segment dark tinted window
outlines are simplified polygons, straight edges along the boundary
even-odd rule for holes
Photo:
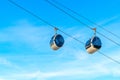
[[[86,43],[85,46],[87,48],[90,46],[91,40],[90,38]]]
[[[59,34],[58,34],[55,39],[55,42],[58,47],[61,47],[64,43],[64,38]]]
[[[101,46],[102,44],[100,38],[96,37],[94,37],[92,43],[93,45],[97,46]]]

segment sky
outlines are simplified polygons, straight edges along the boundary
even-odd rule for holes
[[[69,37],[59,31],[57,33],[61,34],[64,37],[65,41],[64,45],[59,50],[55,51],[51,49],[49,44],[51,37],[55,34],[53,28],[49,25],[41,21],[30,14],[19,8],[14,5],[7,0],[1,0],[0,3],[0,31],[0,80],[119,80],[120,78],[120,64],[119,64],[96,52],[93,54],[89,54],[87,53],[84,45]],[[56,0],[73,10],[77,12],[86,17],[92,21],[100,25],[104,28],[110,31],[119,36],[120,32],[120,9],[119,11],[120,5],[120,0]],[[12,0],[26,9],[57,27],[66,33],[76,38],[85,43],[87,40],[93,36],[94,32],[88,28],[84,25],[78,22],[62,12],[49,4],[44,0]],[[96,34],[102,41],[102,47],[99,51],[105,54],[118,61],[120,61],[120,46],[114,43],[100,35]],[[97,29],[97,31],[103,34],[114,41],[120,44],[120,38],[112,35],[104,30],[80,17],[76,15],[65,9],[67,12],[81,20],[84,23],[94,28],[95,26]],[[53,2],[52,0],[49,1]]]

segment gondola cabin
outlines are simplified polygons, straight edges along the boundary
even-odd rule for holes
[[[96,36],[93,37],[86,42],[85,47],[88,53],[92,54],[93,53],[100,49],[102,45],[100,38]]]
[[[56,34],[51,38],[50,43],[50,45],[53,50],[57,50],[61,47],[63,46],[64,42],[64,37],[63,39],[62,35],[58,34]]]

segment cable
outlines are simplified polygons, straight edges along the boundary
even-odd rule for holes
[[[97,31],[96,32],[104,37],[109,40],[116,44],[116,45],[120,46],[120,44],[113,40],[109,38]]]
[[[93,28],[92,28],[86,24],[84,23],[80,20],[67,12],[53,3],[48,0],[45,0],[46,2],[53,6],[61,11],[75,20],[84,25],[90,29],[93,30]],[[119,46],[120,46],[120,44],[109,38],[101,33],[95,32],[97,33],[104,37],[105,38],[109,40],[115,44]]]
[[[59,31],[60,31],[66,35],[70,37],[80,43],[84,45],[84,42],[83,42],[72,36],[59,29]]]
[[[21,9],[33,16],[39,20],[49,25],[50,27],[55,28],[56,28],[56,27],[45,20],[38,16],[32,12],[19,5],[11,0],[8,0],[8,1],[16,6]],[[84,43],[80,41],[76,38],[71,36],[71,35],[68,34],[58,28],[57,27],[58,30],[66,35],[79,42],[83,44],[84,44]]]
[[[110,57],[99,51],[97,52],[102,55],[115,62],[119,64],[120,64],[120,62]]]
[[[56,28],[56,27],[51,24],[45,20],[38,16],[32,12],[26,9],[20,5],[12,1],[13,0],[7,0],[11,3],[14,4],[14,5],[22,10],[23,10],[28,13],[30,14],[39,20],[49,25],[50,27],[55,28]],[[66,35],[80,43],[82,43],[84,46],[84,42],[82,42],[76,38],[71,36],[71,35],[68,34],[61,30],[57,28],[59,31],[60,31]],[[106,55],[100,52],[99,53],[103,55],[109,59],[119,64],[120,64],[120,62],[114,59],[113,58]]]
[[[58,7],[58,6],[47,0],[45,0],[45,1],[53,6],[66,14],[80,23],[86,26],[91,29],[92,29],[92,28],[81,21],[79,19],[68,13],[64,10]]]
[[[12,0],[8,0],[8,1],[16,6],[21,9],[33,16],[39,20],[40,20],[45,23],[49,25],[54,28],[56,26],[54,26],[48,22],[44,20],[43,19],[32,12],[19,5],[13,1]]]
[[[106,31],[116,37],[120,39],[120,36],[117,35],[107,29],[104,28],[100,25],[92,21],[86,17],[75,11],[67,7],[61,3],[55,0],[52,0],[53,2],[61,6],[66,9],[79,16],[83,18],[84,19],[85,19],[89,22],[93,24]]]

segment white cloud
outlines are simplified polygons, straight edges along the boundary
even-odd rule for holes
[[[39,48],[45,48],[40,46],[44,46],[44,43],[46,46],[46,44],[48,45],[50,37],[48,37],[48,35],[53,36],[49,34],[52,33],[49,31],[53,31],[49,29],[52,29],[46,26],[36,26],[32,25],[27,22],[22,21],[24,22],[19,22],[19,23],[14,25],[14,26],[2,29],[0,33],[0,39],[1,37],[0,41],[1,43],[6,42],[6,43],[8,42],[15,47],[15,46],[19,48],[19,46],[23,45],[26,46],[31,47],[29,48],[36,50],[36,51],[38,50],[42,50]],[[48,40],[48,43],[45,42]]]
[[[59,78],[60,77],[72,77],[76,76],[80,78],[78,79],[92,79],[103,76],[110,76],[114,78],[116,77],[120,77],[119,67],[120,65],[115,63],[108,59],[102,56],[100,56],[102,57],[98,56],[95,62],[91,63],[93,62],[89,62],[89,59],[91,58],[79,59],[79,58],[73,61],[61,63],[64,64],[60,66],[64,68],[58,69],[60,70],[46,71],[46,72],[38,70],[38,71],[29,72],[29,69],[28,72],[21,73],[20,71],[20,73],[16,73],[8,76],[8,79],[17,79],[15,80],[24,79],[29,80],[33,79],[38,80],[46,80],[53,79],[57,77]],[[114,52],[118,55],[112,55],[112,57],[113,57],[116,59],[115,56],[116,57],[120,58],[117,56],[120,56],[119,53],[119,51]],[[112,52],[111,54],[113,54]],[[109,56],[111,56],[110,54]],[[94,57],[96,57],[95,55]]]
[[[1,57],[0,58],[0,64],[1,66],[5,66],[10,68],[13,69],[11,68],[17,69],[21,69],[19,66],[5,58]]]
[[[104,26],[112,23],[113,23],[113,22],[118,20],[120,16],[118,15],[116,16],[110,17],[106,19],[101,21],[101,22],[96,23]]]
[[[50,78],[52,79],[53,78],[54,80],[54,77],[66,77],[79,76],[79,78],[79,79],[83,78],[81,79],[85,79],[89,78],[90,79],[102,76],[109,75],[115,77],[119,77],[119,73],[120,75],[119,70],[119,66],[118,68],[114,67],[111,69],[107,66],[102,64],[98,64],[100,63],[96,64],[90,65],[86,67],[84,67],[80,68],[82,67],[78,68],[79,67],[72,69],[74,68],[68,69],[64,69],[59,71],[47,72],[39,72],[39,71],[31,73],[27,73],[17,74],[19,75],[13,74],[15,75],[11,77],[17,80],[18,79],[23,79],[23,78],[27,80],[28,78],[28,80],[31,79],[35,78],[37,80],[46,80]],[[82,75],[80,76],[78,75]],[[114,69],[115,68],[117,69]]]
[[[6,79],[0,78],[0,80],[4,80]]]
[[[12,64],[7,60],[4,58],[0,58],[0,64],[7,65],[8,65],[8,66]]]
[[[38,69],[38,71],[32,71],[32,72],[28,69],[22,68],[22,66],[18,66],[22,69],[22,71],[26,70],[24,71],[26,72],[21,72],[12,73],[9,75],[5,75],[3,80],[18,80],[22,79],[28,80],[32,79],[39,80],[46,80],[50,78],[61,77],[68,77],[77,76],[80,78],[81,78],[85,79],[89,77],[90,78],[94,78],[103,76],[108,75],[115,77],[120,77],[119,66],[115,66],[119,64],[117,64],[108,59],[104,57],[100,56],[96,53],[92,55],[87,54],[83,49],[83,44],[81,49],[81,45],[79,46],[78,42],[77,45],[73,46],[71,45],[76,44],[76,43],[76,42],[68,37],[66,40],[67,41],[66,45],[62,47],[65,47],[61,49],[64,49],[60,51],[60,54],[58,58],[63,59],[63,58],[72,57],[72,59],[71,60],[58,63],[56,64],[61,64],[60,67],[60,68],[51,71],[49,70],[45,71],[45,72]],[[22,43],[22,42],[34,48],[35,49],[41,48],[39,43],[44,42],[45,39],[47,43],[48,37],[43,37],[49,34],[49,30],[47,30],[43,27],[35,27],[31,25],[20,25],[22,26],[12,27],[8,28],[10,29],[5,29],[0,36],[2,38],[1,42],[4,41],[6,42],[7,41],[13,42],[14,45],[14,42],[18,42],[17,41]],[[113,56],[111,57],[114,58],[119,61],[119,49],[116,51],[114,51],[110,53],[109,52],[109,56]],[[10,66],[14,67],[13,63],[10,63],[9,61],[2,59],[0,59],[0,62],[6,65],[10,65]],[[75,37],[78,38],[81,36],[85,36],[82,34],[77,33],[73,36]],[[49,66],[54,68],[57,66]],[[47,32],[41,33],[44,31],[46,31]],[[27,64],[31,64],[31,61],[30,63]],[[35,65],[38,66],[39,64]],[[30,67],[27,65],[26,65],[26,66]],[[106,54],[108,55],[107,52]],[[47,66],[47,63],[46,64]]]

